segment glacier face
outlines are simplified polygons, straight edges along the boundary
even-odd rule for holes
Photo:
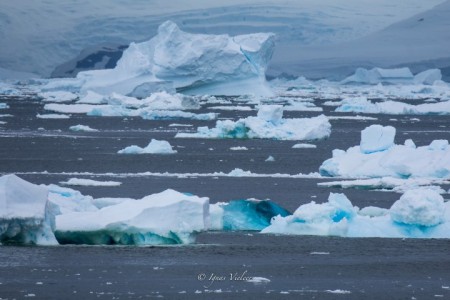
[[[181,31],[177,25],[169,20],[159,26],[157,35],[148,41],[140,43],[132,43],[124,52],[115,69],[80,72],[76,78],[81,81],[81,92],[93,91],[102,94],[108,94],[114,92],[125,95],[144,96],[146,88],[149,84],[168,86],[186,93],[190,91],[194,93],[214,90],[214,94],[244,94],[248,93],[265,94],[270,94],[270,90],[265,84],[265,71],[274,51],[275,43],[274,35],[270,33],[261,33],[237,36],[194,34]],[[234,85],[235,89],[230,90]]]

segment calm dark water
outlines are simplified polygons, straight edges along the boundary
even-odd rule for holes
[[[94,247],[72,246],[44,247],[0,247],[0,298],[78,299],[83,298],[121,299],[138,298],[213,298],[277,299],[281,298],[350,299],[429,299],[450,298],[450,240],[348,239],[329,237],[278,236],[244,232],[234,233],[211,233],[199,235],[196,245],[172,247]],[[389,208],[400,195],[390,192],[333,189],[316,187],[325,179],[208,177],[117,176],[117,174],[148,172],[195,173],[229,172],[235,168],[266,174],[281,173],[291,174],[317,172],[320,165],[335,148],[346,149],[359,143],[359,131],[372,124],[393,125],[397,130],[397,144],[410,137],[419,145],[429,144],[433,139],[449,139],[450,116],[393,116],[371,115],[376,121],[332,120],[332,134],[329,139],[315,142],[317,149],[292,149],[293,141],[253,140],[218,140],[174,139],[175,132],[193,130],[198,126],[213,126],[215,122],[182,120],[166,121],[149,121],[132,118],[100,118],[76,115],[67,120],[36,119],[36,113],[44,113],[39,101],[8,99],[0,99],[12,108],[0,111],[14,116],[1,118],[6,124],[0,126],[0,174],[19,173],[21,177],[34,183],[57,183],[73,177],[121,181],[120,187],[73,187],[83,193],[97,197],[141,197],[170,188],[209,197],[212,203],[252,197],[262,199],[269,198],[291,211],[310,201],[325,202],[330,192],[344,192],[355,205],[362,207],[371,205]],[[116,151],[133,144],[145,147],[151,138],[168,140],[178,153],[174,155],[118,155]],[[78,124],[88,125],[101,131],[93,133],[74,133],[68,127]],[[222,117],[243,117],[256,113],[219,111]],[[265,277],[271,282],[258,284],[245,281],[248,277]],[[286,117],[314,116],[319,113],[287,112]],[[63,172],[92,172],[91,176],[67,175]],[[246,146],[249,151],[230,151],[232,146]],[[172,123],[193,124],[193,127],[168,127]],[[275,162],[264,162],[270,154],[275,158]],[[326,115],[344,115],[334,113],[325,108]]]

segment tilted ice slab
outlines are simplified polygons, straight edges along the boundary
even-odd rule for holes
[[[279,105],[261,105],[256,117],[251,116],[246,118],[235,121],[227,120],[220,120],[216,122],[216,127],[211,129],[207,127],[199,127],[196,133],[178,133],[175,137],[182,138],[236,138],[240,139],[253,138],[267,139],[290,140],[313,140],[327,138],[330,134],[331,130],[331,126],[326,116],[322,115],[310,118],[288,119],[282,119],[283,107]]]
[[[435,140],[428,146],[416,147],[412,140],[406,140],[404,145],[390,145],[393,140],[392,131],[389,127],[381,127],[381,132],[385,132],[389,137],[388,141],[383,138],[377,140],[377,135],[363,135],[360,146],[351,147],[345,151],[337,149],[333,150],[333,157],[323,162],[319,169],[321,175],[328,176],[338,176],[355,178],[380,177],[413,178],[423,177],[428,178],[450,178],[450,147],[447,140]],[[366,151],[369,144],[372,151]],[[379,150],[374,152],[375,148]]]
[[[135,145],[129,146],[123,149],[118,151],[119,154],[172,154],[177,153],[177,151],[172,149],[172,147],[169,142],[168,142],[164,140],[158,140],[152,139],[151,141],[146,147],[142,148],[138,146]]]
[[[450,114],[450,101],[446,101],[434,103],[429,103],[414,105],[396,101],[392,101],[376,102],[368,101],[366,97],[358,97],[356,98],[350,98],[344,99],[340,105],[335,111],[338,112],[346,112],[365,113],[382,114],[405,115],[409,114],[412,115],[437,114],[439,115]]]
[[[48,192],[46,188],[32,184],[14,175],[5,175],[0,178],[0,242],[10,242],[28,244],[51,245],[58,244],[53,233],[54,227],[54,218],[51,209],[47,204],[47,198]]]
[[[124,52],[115,69],[80,72],[76,78],[82,82],[81,92],[90,90],[102,94],[107,94],[115,92],[125,95],[132,95],[143,97],[161,89],[166,90],[180,89],[179,90],[212,94],[271,94],[265,82],[265,71],[274,51],[274,35],[270,33],[261,33],[235,36],[219,35],[192,34],[181,31],[176,24],[169,20],[159,26],[157,35],[148,41],[140,43],[132,43]]]
[[[300,206],[293,215],[284,217],[278,216],[273,219],[271,225],[261,231],[264,233],[275,233],[279,234],[336,236],[349,237],[372,237],[395,238],[450,238],[450,202],[444,203],[442,196],[432,190],[425,189],[409,190],[398,199],[389,210],[373,207],[368,207],[361,210],[353,205],[344,194],[335,194],[331,193],[326,203],[318,204],[314,202]]]
[[[160,193],[147,196],[139,200],[129,199],[122,199],[116,203],[97,209],[88,206],[91,210],[69,212],[56,216],[56,230],[55,234],[60,243],[87,244],[114,244],[137,245],[160,244],[184,244],[193,242],[196,233],[209,229],[209,202],[208,198],[186,195],[170,189]]]

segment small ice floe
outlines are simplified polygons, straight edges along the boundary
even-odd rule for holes
[[[64,185],[81,186],[119,186],[123,183],[115,181],[99,181],[88,179],[74,178],[70,178],[70,179],[64,182],[59,182]]]
[[[51,91],[47,92],[44,92],[38,93],[38,97],[42,98],[42,101],[47,102],[69,102],[74,100],[78,98],[78,95],[75,94],[71,92],[65,91]]]
[[[98,130],[85,125],[75,125],[68,128],[72,131],[89,132],[98,132]]]
[[[337,290],[325,290],[326,293],[339,294],[350,294],[351,292],[347,290],[335,289]]]
[[[329,252],[322,252],[314,251],[316,252],[311,252],[310,255],[328,255],[331,253]]]
[[[265,161],[266,162],[274,162],[275,160],[276,159],[272,156],[270,156],[266,158]]]
[[[215,110],[219,110],[234,111],[249,111],[253,110],[253,108],[248,106],[212,106],[207,109]]]
[[[40,119],[69,119],[70,117],[70,115],[62,114],[37,114],[36,117]]]
[[[237,146],[233,147],[228,148],[233,151],[244,151],[248,150],[248,148],[244,146]]]
[[[267,278],[263,277],[252,277],[249,279],[245,281],[256,284],[262,284],[271,282],[271,280]]]
[[[313,144],[303,143],[299,143],[292,146],[293,149],[300,149],[313,148],[317,148],[317,146]]]
[[[0,103],[0,109],[8,109],[9,107],[10,106],[5,103]]]
[[[177,151],[172,149],[172,147],[169,142],[162,140],[158,140],[152,139],[150,143],[144,148],[135,145],[129,146],[123,149],[118,151],[119,154],[173,154],[177,153]]]

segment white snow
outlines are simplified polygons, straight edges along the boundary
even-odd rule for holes
[[[49,245],[58,244],[53,234],[54,224],[54,219],[51,209],[47,203],[47,198],[48,192],[46,188],[32,184],[14,175],[5,175],[0,178],[0,241],[12,241],[20,243],[29,244]]]
[[[99,109],[109,107],[105,105],[80,104],[65,104],[52,103],[48,104],[45,104],[43,109],[66,114],[68,113],[71,114],[85,114],[90,112],[94,109]]]
[[[265,82],[265,71],[274,50],[274,35],[270,33],[262,33],[240,36],[193,34],[181,31],[176,24],[169,20],[159,26],[157,35],[148,41],[140,43],[132,43],[124,52],[114,69],[80,72],[77,77],[82,83],[81,91],[92,91],[102,94],[108,94],[114,92],[126,95],[143,97],[161,88],[170,90],[179,89],[195,93],[222,94],[243,94],[250,93],[267,95],[271,93]]]
[[[72,131],[76,131],[89,132],[97,132],[98,130],[85,125],[73,125],[75,126],[71,126],[68,128]]]
[[[320,204],[313,202],[301,206],[290,216],[282,217],[278,216],[272,219],[271,225],[261,231],[263,233],[269,233],[303,235],[321,235],[325,236],[332,235],[346,237],[373,237],[396,238],[450,238],[450,203],[444,203],[440,195],[431,190],[425,188],[417,190],[411,190],[406,193],[387,211],[380,208],[371,207],[365,211],[359,214],[359,208],[352,205],[345,195],[331,193],[327,202]]]
[[[108,102],[105,100],[105,96],[89,90],[87,91],[86,91],[84,95],[80,97],[80,98],[77,102],[77,103],[84,104],[104,104]]]
[[[328,137],[331,131],[331,126],[327,118],[323,114],[317,117],[293,119],[286,119],[282,118],[282,106],[276,105],[261,105],[256,117],[251,116],[244,119],[240,119],[236,121],[226,120],[220,120],[216,122],[216,127],[211,129],[207,127],[199,127],[196,133],[178,133],[175,137],[182,138],[255,138],[285,140],[311,140],[320,139]]]
[[[414,143],[408,141],[403,145],[393,145],[377,152],[369,153],[365,153],[360,146],[351,147],[345,151],[337,149],[333,150],[333,157],[323,162],[319,169],[321,174],[327,176],[340,176],[352,178],[377,177],[418,178],[424,177],[429,178],[450,178],[450,148],[447,140],[439,140],[432,142],[429,146],[415,147]],[[377,140],[372,144],[377,145]],[[387,145],[384,141],[380,144]],[[389,141],[393,138],[390,135]]]
[[[117,152],[120,154],[172,154],[177,153],[177,151],[172,149],[172,147],[169,142],[168,142],[164,140],[160,140],[152,139],[150,143],[144,148],[135,145],[129,146]]]
[[[419,73],[414,76],[414,83],[417,84],[422,84],[431,85],[435,83],[436,81],[440,81],[442,78],[442,74],[440,69],[430,69]]]
[[[81,186],[120,186],[122,182],[112,181],[100,181],[88,179],[75,178],[71,178],[65,182],[59,182],[64,185]]]

